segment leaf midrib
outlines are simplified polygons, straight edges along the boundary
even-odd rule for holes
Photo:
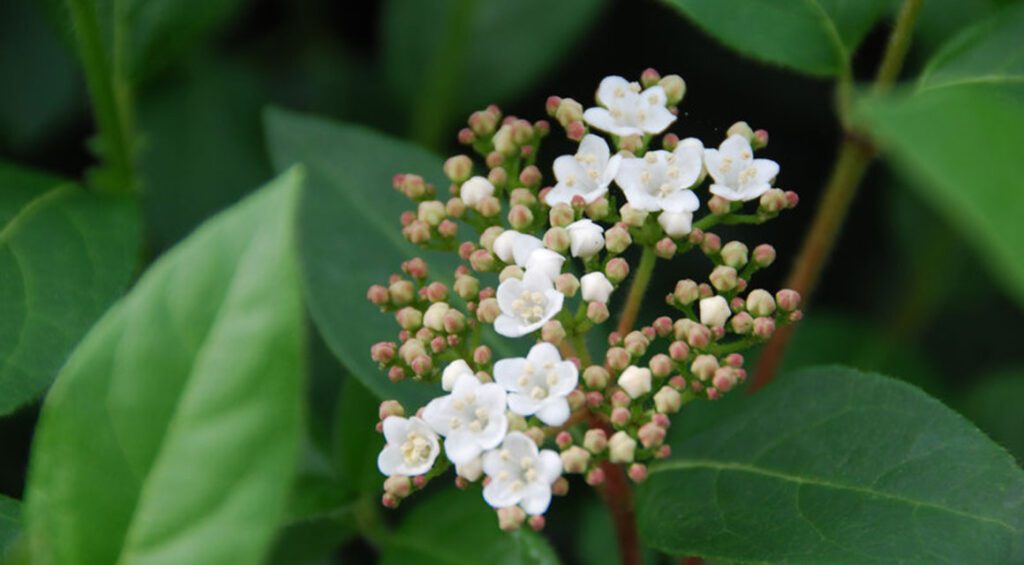
[[[25,204],[0,230],[0,245],[8,245],[21,226],[28,221],[39,211],[45,208],[53,201],[58,201],[76,191],[77,187],[71,182],[58,185],[39,194]]]
[[[818,477],[803,476],[773,469],[758,467],[753,465],[728,461],[719,461],[711,459],[683,459],[670,461],[652,468],[650,472],[651,475],[667,471],[699,469],[709,469],[717,472],[732,471],[768,477],[787,482],[810,485],[829,489],[853,492],[872,497],[890,500],[916,507],[930,508],[974,520],[995,524],[1015,534],[1024,534],[1024,530],[998,519],[968,512],[926,501],[919,500],[884,491],[822,479]]]

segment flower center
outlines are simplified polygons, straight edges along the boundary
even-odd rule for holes
[[[431,450],[431,444],[424,435],[414,431],[408,434],[401,448],[403,459],[407,465],[412,466],[422,464],[428,461]]]
[[[532,324],[539,321],[543,318],[547,304],[547,300],[542,292],[525,290],[520,296],[513,301],[512,306],[513,313],[523,321],[528,324]]]
[[[739,175],[738,180],[741,185],[745,185],[756,181],[757,175],[756,167],[752,165],[742,171]]]

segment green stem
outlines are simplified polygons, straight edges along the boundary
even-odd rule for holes
[[[873,146],[847,125],[847,116],[841,116],[845,131],[837,160],[812,224],[787,282],[786,286],[800,293],[806,305],[815,290],[826,261],[833,248],[858,187],[875,154]],[[913,27],[923,0],[905,0],[898,16],[877,74],[873,90],[879,92],[888,89],[898,76],[910,43]],[[779,329],[762,352],[750,391],[755,391],[773,378],[784,354],[793,330],[791,325]]]
[[[131,192],[134,188],[130,88],[124,77],[123,63],[125,36],[125,18],[123,1],[114,1],[112,8],[114,15],[113,44],[111,49],[113,61],[108,60],[104,46],[97,14],[91,3],[85,0],[67,0],[72,19],[79,53],[83,66],[99,134],[102,160],[109,177],[98,187],[112,192]]]
[[[580,361],[581,365],[585,368],[591,365],[592,363],[588,348],[585,341],[584,334],[573,333],[572,341],[576,354]]]
[[[619,324],[617,330],[620,334],[624,335],[632,329],[635,323],[655,266],[657,257],[653,246],[645,246],[638,266],[635,272],[626,301],[619,318]]]

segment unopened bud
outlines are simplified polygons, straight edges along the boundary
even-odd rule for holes
[[[491,218],[498,215],[501,210],[501,205],[499,200],[493,196],[488,196],[481,199],[475,206],[476,211],[486,218]]]
[[[578,446],[572,446],[561,453],[563,467],[566,473],[577,474],[585,472],[589,464],[591,454],[586,450]]]
[[[800,307],[801,297],[799,293],[794,290],[788,289],[782,289],[776,293],[776,300],[779,308],[784,312],[792,312],[796,310]]]
[[[758,317],[754,319],[753,330],[754,335],[764,339],[770,338],[774,333],[776,326],[774,319],[766,317]]]
[[[718,195],[713,195],[708,201],[708,207],[711,213],[716,216],[721,216],[729,213],[731,210],[732,202]]]
[[[685,279],[677,282],[673,295],[676,301],[684,305],[689,305],[696,301],[700,295],[698,286],[696,282],[689,279]]]
[[[659,83],[665,91],[668,105],[673,106],[678,105],[682,100],[685,95],[686,89],[685,81],[678,75],[673,74],[665,76],[660,79]]]
[[[654,396],[655,407],[658,412],[664,414],[671,414],[679,411],[682,405],[682,396],[676,389],[670,386],[663,386]]]
[[[468,121],[469,126],[473,133],[480,137],[486,138],[494,134],[500,115],[487,110],[472,112]]]
[[[508,506],[497,510],[499,524],[499,528],[503,531],[507,532],[518,531],[526,519],[526,513],[518,506]]]
[[[620,371],[629,366],[630,360],[630,355],[624,348],[618,347],[612,347],[607,350],[606,355],[606,361],[609,367],[614,371]]]
[[[602,367],[598,365],[591,365],[584,370],[583,375],[584,382],[587,387],[593,389],[604,389],[607,385],[609,378],[608,372]]]
[[[738,121],[728,128],[726,135],[728,137],[735,135],[739,135],[745,138],[749,142],[753,140],[754,136],[754,130],[744,121]]]
[[[622,253],[631,245],[632,241],[630,234],[624,227],[617,225],[605,231],[605,247],[610,253],[617,254]]]
[[[608,440],[605,430],[598,428],[588,429],[585,434],[583,444],[584,448],[594,454],[601,454],[607,447]]]
[[[773,188],[761,195],[759,203],[762,210],[769,213],[776,213],[788,207],[785,193],[781,189]]]
[[[655,247],[655,249],[657,256],[663,259],[670,259],[674,257],[677,252],[678,248],[677,244],[671,239],[666,237],[658,241]]]
[[[740,269],[744,267],[748,261],[748,249],[746,245],[738,241],[731,241],[724,246],[721,251],[721,256],[723,261],[726,265],[735,269]]]
[[[447,177],[454,183],[461,183],[468,179],[472,173],[472,161],[467,155],[457,155],[446,160],[443,169]]]
[[[603,196],[586,205],[585,211],[588,217],[593,220],[602,220],[606,218],[610,210],[609,202],[606,197]]]
[[[410,365],[414,373],[418,376],[422,377],[430,373],[432,369],[432,362],[430,357],[425,355],[417,356]]]
[[[605,268],[605,274],[609,280],[614,284],[617,284],[623,281],[629,274],[629,266],[625,259],[618,257],[609,260]]]
[[[632,463],[634,459],[634,455],[637,442],[624,431],[618,431],[609,440],[609,460],[613,463]]]
[[[554,345],[559,345],[566,338],[566,332],[561,322],[557,320],[551,320],[542,325],[541,339],[546,342],[550,343]]]
[[[405,415],[405,411],[401,403],[396,400],[385,400],[380,404],[378,414],[380,420],[382,421],[391,416],[403,417]]]
[[[757,129],[754,133],[751,143],[752,149],[759,150],[767,147],[769,139],[769,135],[767,131],[763,129]]]
[[[653,376],[657,378],[663,378],[668,376],[672,370],[672,363],[670,357],[665,354],[655,354],[650,360],[648,364]]]
[[[646,466],[640,463],[633,463],[628,470],[628,475],[631,480],[636,483],[642,483],[648,478],[648,470]]]
[[[564,127],[568,128],[569,125],[574,122],[580,122],[583,118],[583,108],[580,103],[571,98],[561,99],[553,117]]]
[[[737,381],[736,370],[729,367],[723,367],[715,372],[712,382],[715,388],[722,392],[727,392],[733,388]]]
[[[567,137],[571,140],[580,142],[587,132],[586,126],[580,121],[574,121],[565,126]]]
[[[473,269],[478,272],[488,272],[494,270],[495,264],[495,260],[493,254],[489,251],[485,249],[479,249],[470,254],[470,263]]]
[[[649,449],[659,446],[663,443],[666,433],[666,429],[652,422],[648,422],[639,428],[637,437],[643,447]]]
[[[371,346],[371,358],[380,365],[385,366],[391,363],[397,352],[397,347],[395,343],[389,342],[379,342]]]
[[[688,358],[690,350],[688,344],[683,341],[675,341],[670,344],[668,349],[671,359],[678,361],[683,361]]]
[[[509,279],[522,279],[524,275],[524,270],[520,267],[516,265],[507,265],[499,274],[499,282],[504,282]]]
[[[558,96],[552,95],[547,98],[545,104],[545,108],[547,115],[551,117],[555,117],[557,111],[562,101],[562,98]]]
[[[595,487],[600,485],[604,483],[606,477],[604,471],[599,467],[592,469],[586,474],[585,481],[589,486]]]
[[[458,310],[452,308],[446,312],[443,318],[443,323],[444,331],[449,334],[457,334],[462,332],[465,328],[466,322],[464,314]]]
[[[540,186],[543,177],[539,169],[535,165],[531,165],[524,168],[520,174],[519,180],[524,186],[535,189]]]
[[[640,357],[645,354],[650,341],[641,332],[633,331],[626,335],[624,339],[624,347],[633,357]]]
[[[565,228],[559,227],[551,227],[545,234],[543,239],[544,243],[547,248],[557,252],[562,253],[568,250],[570,246],[571,240],[569,232]]]
[[[459,277],[455,280],[454,287],[455,293],[464,300],[471,301],[475,299],[479,292],[480,286],[479,279],[469,275],[464,275]]]
[[[774,247],[768,244],[762,244],[755,247],[753,254],[753,260],[758,267],[764,268],[770,266],[774,261],[776,257],[776,251]]]
[[[639,227],[643,225],[648,215],[648,212],[635,209],[634,207],[627,203],[620,208],[620,215],[624,223],[633,227]]]
[[[476,365],[481,366],[488,364],[492,358],[492,351],[487,345],[480,345],[473,352],[473,361]]]
[[[489,171],[487,178],[496,188],[502,188],[506,186],[508,181],[508,175],[505,169],[500,166],[501,160]]]
[[[729,323],[733,331],[738,334],[743,335],[748,333],[752,330],[753,324],[753,318],[748,312],[740,312],[733,316]]]
[[[510,210],[508,216],[508,220],[511,226],[515,229],[522,230],[528,228],[533,221],[533,215],[530,209],[523,205],[514,205]]]
[[[389,304],[390,300],[390,295],[388,289],[381,285],[372,285],[367,292],[367,299],[372,303],[377,306],[383,307]]]
[[[776,306],[775,301],[769,292],[761,289],[754,289],[748,295],[746,301],[746,309],[754,316],[770,316],[775,312]]]
[[[719,236],[713,233],[704,233],[700,245],[702,251],[707,255],[714,255],[721,251],[721,240]]]
[[[724,292],[732,290],[736,288],[738,279],[738,275],[736,269],[732,267],[724,265],[719,265],[713,270],[709,277],[711,284],[717,289]]]
[[[705,381],[711,378],[719,367],[718,361],[714,356],[705,354],[703,355],[698,355],[690,366],[691,373],[699,379]]]
[[[496,319],[501,313],[497,300],[494,298],[488,298],[480,302],[476,312],[478,320],[484,323],[493,324]]]
[[[630,420],[630,413],[629,409],[623,406],[620,406],[613,409],[610,415],[610,420],[613,425],[618,428],[626,426]]]
[[[399,326],[404,329],[410,331],[415,331],[421,327],[423,320],[423,313],[412,307],[404,307],[396,313],[396,320]]]
[[[596,302],[589,302],[587,306],[587,319],[596,324],[601,324],[609,318],[610,314],[607,305],[603,303],[594,301]]]
[[[568,204],[562,203],[558,203],[549,211],[549,220],[552,226],[564,228],[573,222],[575,217],[572,209]]]

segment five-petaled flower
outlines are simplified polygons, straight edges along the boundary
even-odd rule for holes
[[[493,383],[482,384],[474,375],[461,374],[456,382],[451,394],[436,398],[427,404],[422,414],[423,419],[438,433],[445,437],[444,444],[445,453],[449,460],[458,465],[469,464],[484,451],[496,447],[507,433],[508,421],[505,414],[506,404],[506,392],[500,385]]]
[[[551,486],[561,475],[562,465],[560,457],[553,450],[539,450],[536,444],[527,436],[520,432],[511,432],[505,439],[500,448],[485,453],[483,457],[483,469],[490,479],[482,492],[487,503],[495,508],[504,508],[518,505],[529,515],[541,515],[548,509],[552,495]]]
[[[558,182],[546,197],[547,205],[552,206],[561,203],[570,204],[574,196],[581,196],[586,203],[590,203],[607,193],[609,185],[615,177],[622,159],[621,155],[610,156],[610,151],[605,139],[596,135],[586,135],[582,140],[575,155],[564,155],[557,158],[553,166],[555,176]]]
[[[697,183],[702,173],[702,164],[703,145],[699,140],[689,138],[682,141],[673,152],[661,150],[647,152],[644,157],[625,159],[620,166],[615,182],[621,187],[632,207],[637,210],[652,212],[657,211],[665,211],[673,213],[693,212],[699,208],[699,201],[694,193],[689,189]]]
[[[667,97],[663,87],[656,85],[641,91],[638,83],[630,82],[619,76],[609,76],[602,80],[595,96],[602,107],[593,107],[586,110],[583,115],[584,120],[592,127],[619,136],[651,134],[659,134],[675,121],[676,117],[666,106]]]
[[[378,467],[382,474],[389,476],[415,476],[424,474],[432,467],[440,451],[438,436],[424,420],[414,416],[407,419],[399,416],[390,416],[383,421],[382,428],[387,443],[378,456]]]
[[[571,361],[563,361],[556,347],[549,343],[541,342],[531,348],[526,358],[515,358],[499,360],[494,367],[494,377],[497,383],[509,392],[508,401],[509,408],[512,412],[525,416],[535,415],[544,423],[550,426],[562,425],[569,418],[570,412],[567,396],[576,387],[578,380],[578,369]]]
[[[564,295],[557,291],[552,280],[543,272],[536,270],[527,270],[522,279],[508,278],[498,286],[496,297],[501,313],[494,322],[494,330],[505,337],[520,337],[539,329],[562,309]]]
[[[754,159],[750,141],[742,135],[734,134],[724,141],[717,149],[705,149],[704,155],[707,170],[714,181],[710,188],[711,193],[731,201],[749,201],[759,197],[770,189],[773,181],[779,172],[779,165],[774,161],[767,159]]]

